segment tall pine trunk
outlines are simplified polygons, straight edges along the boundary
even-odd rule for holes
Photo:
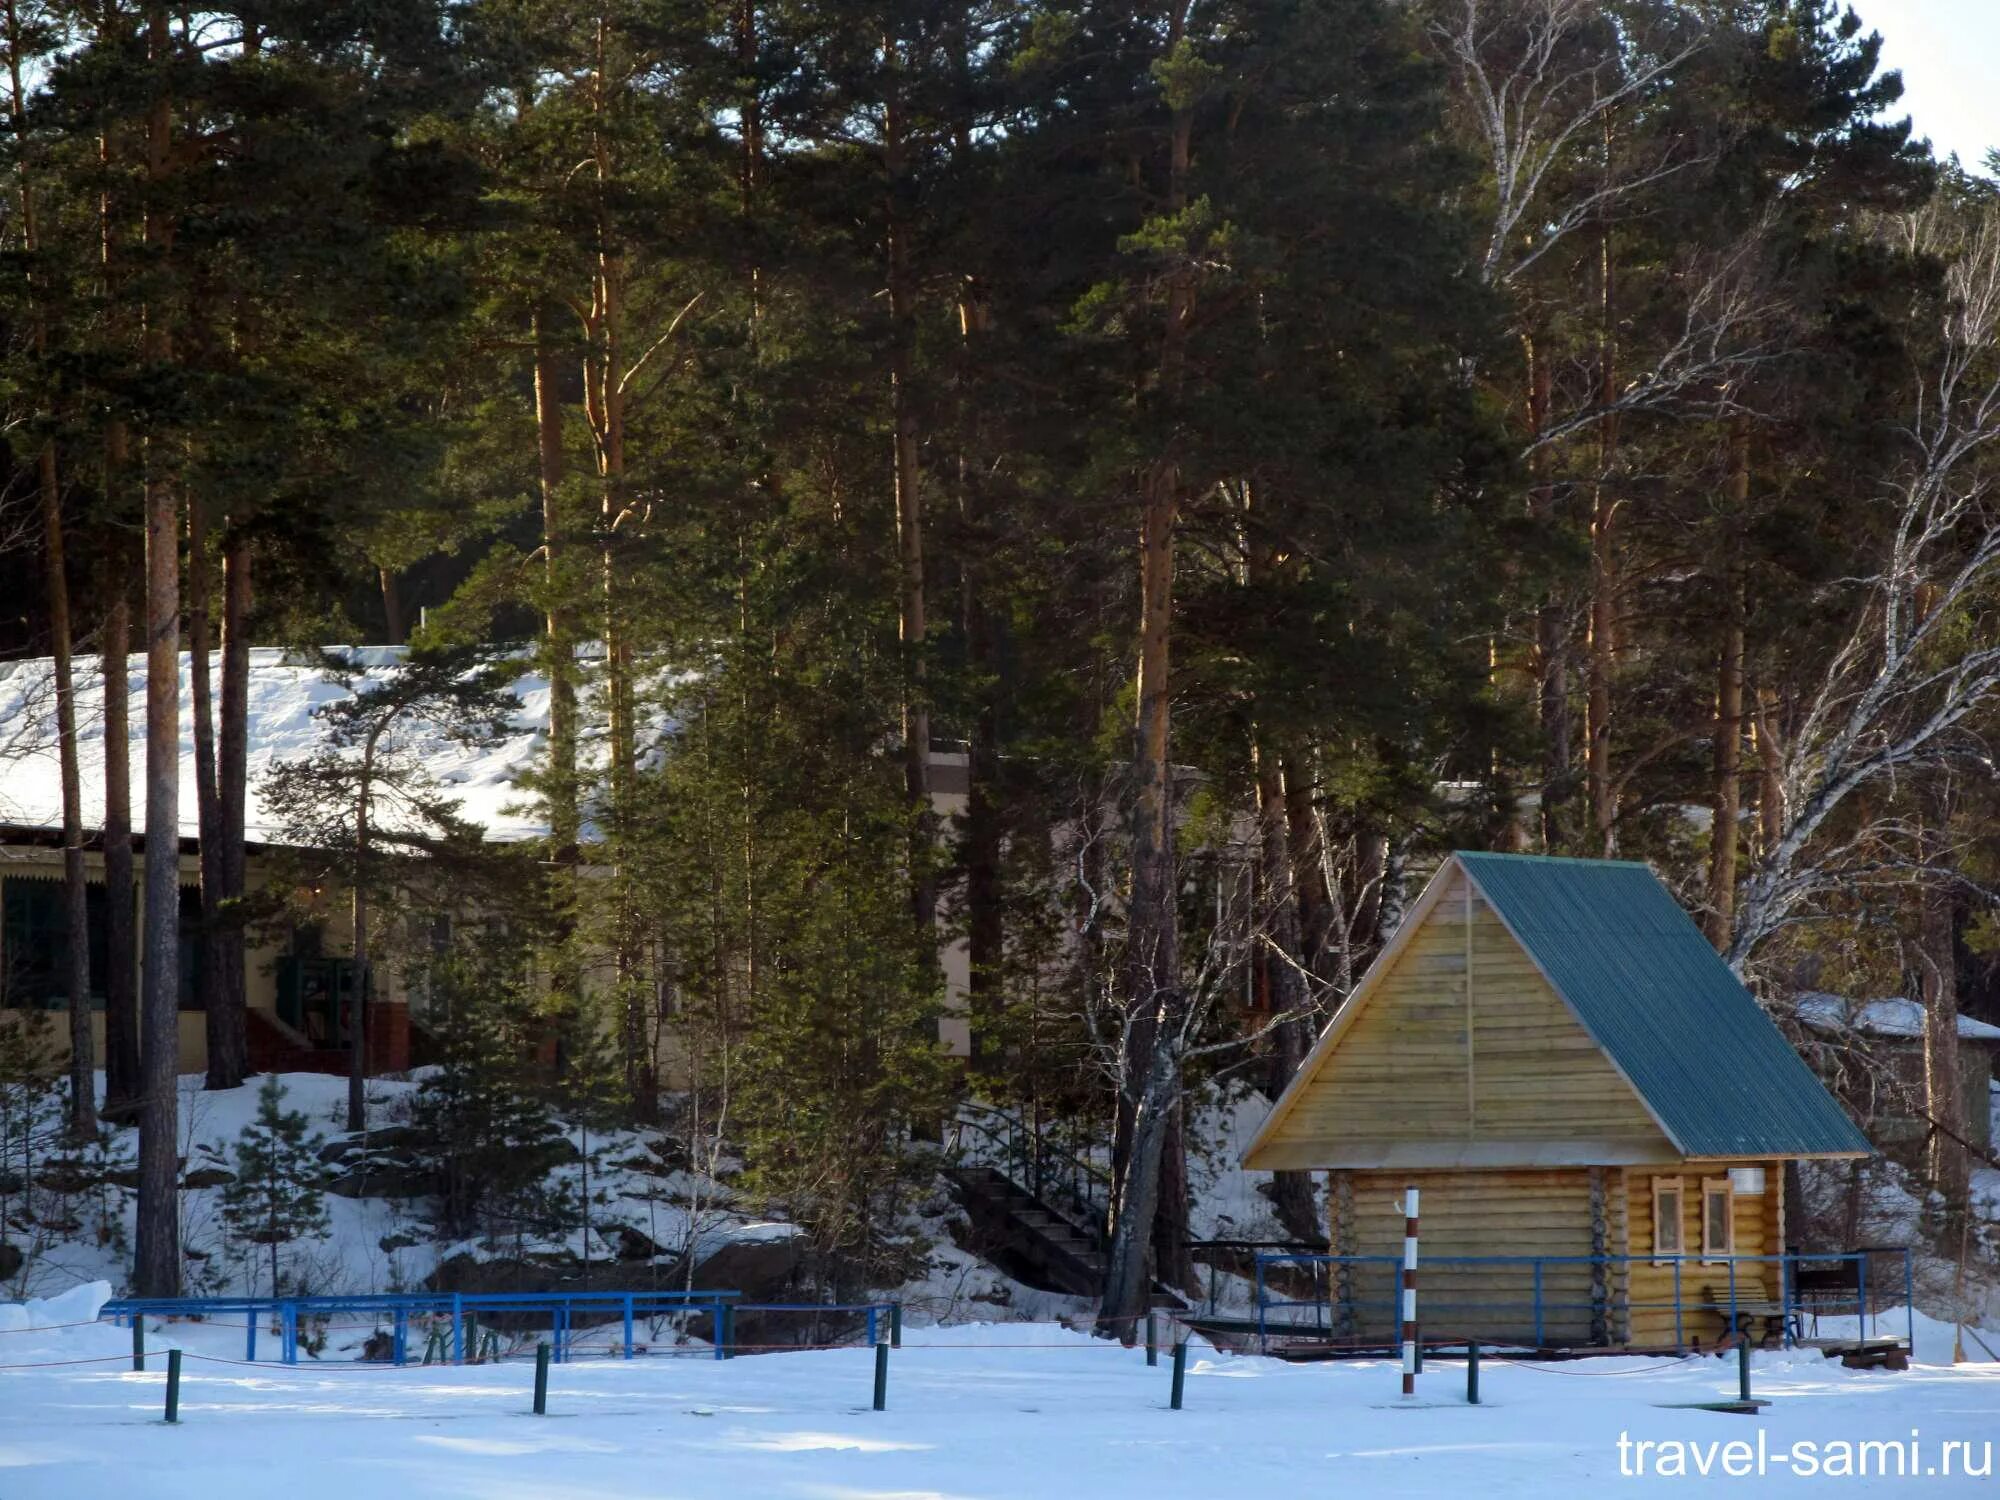
[[[187,500],[188,555],[186,617],[198,828],[201,926],[197,938],[199,994],[203,1011],[207,1052],[206,1086],[210,1089],[234,1088],[243,1082],[241,1060],[234,1056],[225,1009],[224,978],[217,948],[223,898],[222,845],[211,654],[212,632],[206,508],[199,494],[190,491]]]
[[[369,942],[370,908],[368,894],[370,863],[372,781],[381,725],[371,728],[363,745],[356,806],[350,900],[351,942],[353,991],[349,1006],[349,1066],[346,1129],[353,1134],[366,1129],[366,1098],[368,1011],[371,957]]]
[[[105,943],[106,1061],[105,1115],[124,1118],[136,1109],[141,1090],[139,1053],[135,867],[131,823],[130,719],[130,660],[131,612],[123,566],[130,551],[120,548],[107,585],[111,597],[101,626],[100,670],[103,688],[105,727],[103,850],[106,897]]]
[[[656,1114],[658,1085],[651,1043],[647,992],[640,982],[641,934],[629,879],[630,844],[637,779],[637,744],[635,668],[620,531],[626,524],[626,406],[624,359],[624,257],[609,210],[613,165],[608,115],[610,107],[609,20],[600,13],[596,28],[592,147],[597,187],[596,212],[597,251],[590,322],[593,338],[585,369],[586,399],[597,444],[603,543],[601,558],[611,792],[609,838],[612,860],[613,941],[626,1092],[638,1117],[649,1120]]]
[[[898,627],[903,660],[902,734],[906,792],[912,815],[911,898],[913,915],[926,951],[933,951],[936,913],[935,826],[930,787],[930,717],[926,642],[928,633],[923,489],[914,395],[916,340],[916,293],[909,253],[910,230],[906,220],[907,169],[906,110],[901,94],[899,45],[894,37],[884,35],[881,48],[887,85],[884,114],[884,215],[887,297],[890,325],[891,456],[896,525]]]
[[[54,436],[44,438],[36,462],[57,718],[60,790],[62,807],[65,930],[63,981],[70,1049],[67,1127],[73,1140],[81,1143],[95,1135],[97,1127],[90,987],[87,883],[72,652],[73,641],[58,460]],[[21,247],[27,258],[33,346],[38,359],[47,355],[47,325],[35,276],[34,260],[39,248],[37,205],[29,159],[24,148],[18,160]],[[16,122],[25,118],[21,28],[17,0],[5,0],[11,102]]]
[[[1540,789],[1540,836],[1543,853],[1560,852],[1568,842],[1566,807],[1573,793],[1572,729],[1567,628],[1561,603],[1550,595],[1536,608],[1534,656],[1537,716],[1542,745],[1542,777]],[[1530,436],[1538,438],[1545,427],[1552,397],[1552,377],[1548,356],[1540,340],[1529,339],[1529,414]],[[1533,481],[1530,494],[1530,518],[1545,524],[1553,523],[1556,502],[1550,453],[1538,446],[1530,461]],[[1516,827],[1515,842],[1524,846],[1518,810],[1511,815]]]
[[[1130,887],[1123,982],[1128,1019],[1121,1059],[1116,1197],[1099,1320],[1100,1332],[1131,1342],[1149,1299],[1147,1260],[1161,1198],[1161,1174],[1179,1101],[1184,998],[1180,988],[1170,744],[1170,673],[1176,528],[1182,476],[1172,453],[1162,453],[1144,475],[1139,551],[1140,608],[1136,719],[1130,793]],[[1181,390],[1194,289],[1191,271],[1181,267],[1170,276],[1158,364],[1158,400],[1171,409]],[[1168,142],[1167,215],[1177,215],[1186,209],[1193,126],[1191,103],[1172,108]],[[1166,52],[1171,56],[1184,35],[1185,8],[1174,7]]]
[[[78,1142],[95,1135],[97,1126],[89,964],[89,925],[80,768],[72,654],[72,633],[56,450],[51,440],[38,453],[38,475],[42,510],[58,728],[63,831],[64,904],[66,935],[63,982],[68,1013],[70,1094],[69,1130]]]
[[[210,1051],[209,1084],[211,1088],[239,1085],[248,1074],[246,934],[242,904],[246,894],[245,820],[246,816],[250,644],[248,633],[252,573],[249,538],[232,525],[223,543],[223,606],[220,661],[221,673],[217,765],[217,849],[218,909],[207,952],[219,971],[219,982],[212,996],[208,1035]]]
[[[141,1296],[175,1296],[180,1286],[177,1180],[177,1105],[179,934],[179,640],[181,620],[178,517],[168,444],[156,433],[145,444],[147,727],[144,892],[144,949],[141,1000],[139,1175],[133,1290]],[[145,240],[155,258],[167,254],[173,236],[159,197],[169,169],[171,105],[160,83],[147,120]],[[172,355],[165,307],[148,305],[144,347],[148,364],[163,365]],[[163,69],[171,46],[167,6],[156,0],[147,7],[149,56]]]
[[[1278,1015],[1303,1012],[1306,1001],[1300,915],[1290,841],[1284,765],[1263,732],[1253,732],[1252,744],[1259,833],[1259,879],[1266,913],[1260,959],[1267,975],[1271,1010]],[[1271,1199],[1278,1218],[1293,1238],[1306,1242],[1320,1236],[1310,1172],[1281,1170],[1273,1175]],[[1265,1088],[1274,1101],[1291,1079],[1303,1059],[1308,1042],[1308,1025],[1301,1016],[1278,1024],[1272,1034]]]
[[[531,312],[538,482],[542,516],[545,601],[543,652],[550,689],[548,756],[544,785],[550,830],[549,899],[554,927],[551,987],[564,1005],[580,1001],[583,981],[575,949],[581,833],[578,751],[577,640],[569,591],[576,582],[570,575],[569,536],[563,510],[562,488],[566,467],[564,418],[559,391],[558,355],[550,333],[551,310],[538,302]]]
[[[1612,771],[1613,672],[1615,667],[1619,573],[1616,531],[1619,503],[1613,484],[1620,433],[1618,418],[1610,409],[1617,396],[1616,287],[1611,231],[1608,222],[1600,226],[1598,246],[1600,293],[1598,344],[1598,401],[1604,412],[1598,422],[1598,473],[1593,487],[1590,544],[1590,604],[1586,704],[1586,769],[1593,841],[1597,854],[1608,859],[1617,852],[1617,790]],[[1605,148],[1608,174],[1610,150],[1608,127]]]

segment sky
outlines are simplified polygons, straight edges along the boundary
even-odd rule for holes
[[[1916,135],[1930,137],[1941,159],[1956,151],[1967,168],[1979,170],[1988,151],[2000,147],[2000,0],[1851,0],[1866,24],[1884,35],[1883,66],[1902,70],[1906,91],[1901,107],[1913,116]]]

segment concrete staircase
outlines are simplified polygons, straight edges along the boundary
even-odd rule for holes
[[[1008,1275],[1039,1289],[1095,1299],[1102,1291],[1107,1257],[1100,1235],[1025,1188],[1000,1169],[989,1165],[960,1165],[945,1173],[972,1223],[982,1253]],[[1156,1281],[1151,1305],[1162,1308],[1185,1309],[1184,1298]]]
[[[969,1218],[985,1255],[1009,1275],[1039,1289],[1079,1296],[1096,1296],[1101,1289],[1106,1257],[1097,1235],[1060,1213],[994,1166],[963,1165],[945,1172]]]

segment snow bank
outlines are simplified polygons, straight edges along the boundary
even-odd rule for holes
[[[0,1333],[13,1333],[58,1328],[96,1321],[103,1306],[112,1297],[112,1287],[108,1281],[99,1280],[77,1286],[59,1294],[22,1303],[0,1304]]]
[[[1914,1358],[1921,1364],[1951,1366],[1958,1335],[1957,1325],[1931,1317],[1920,1310],[1914,1316]],[[1865,1336],[1905,1338],[1910,1334],[1912,1324],[1907,1308],[1897,1306],[1870,1316]],[[1819,1338],[1853,1338],[1865,1335],[1854,1316],[1820,1316],[1807,1331]],[[1975,1336],[1963,1339],[1965,1363],[2000,1363],[1980,1348],[1980,1338],[1994,1352],[2000,1352],[2000,1332],[1974,1328]]]

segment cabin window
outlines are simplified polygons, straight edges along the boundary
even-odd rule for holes
[[[1704,1256],[1728,1256],[1733,1254],[1733,1195],[1730,1178],[1705,1179],[1703,1186],[1702,1249]]]
[[[1653,1207],[1654,1253],[1660,1256],[1680,1256],[1684,1251],[1682,1232],[1683,1214],[1683,1192],[1682,1179],[1678,1177],[1659,1177],[1653,1179]]]

